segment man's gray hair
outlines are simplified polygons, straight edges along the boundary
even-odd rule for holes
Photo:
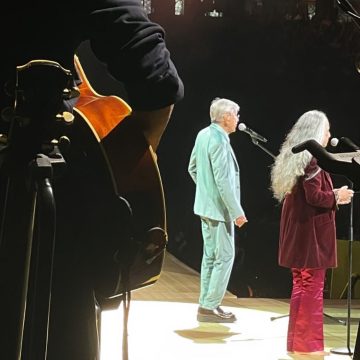
[[[221,120],[222,116],[226,113],[233,113],[237,114],[240,109],[239,105],[233,101],[223,98],[216,98],[211,102],[210,111],[210,116],[211,122],[217,122]]]

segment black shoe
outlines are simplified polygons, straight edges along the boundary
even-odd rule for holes
[[[212,310],[206,309],[199,307],[197,315],[197,320],[200,322],[221,323],[231,323],[236,321],[236,318],[234,314],[225,312],[219,307],[216,307],[218,308]]]
[[[218,313],[222,314],[223,315],[231,317],[235,317],[235,315],[231,312],[227,312],[223,310],[219,305],[216,309]]]

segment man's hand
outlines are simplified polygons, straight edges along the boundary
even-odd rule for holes
[[[247,218],[245,216],[242,216],[238,217],[235,221],[235,225],[240,228],[242,226],[247,222],[248,222]]]

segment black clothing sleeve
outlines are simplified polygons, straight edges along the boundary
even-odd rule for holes
[[[161,108],[177,102],[182,98],[184,93],[183,84],[170,57],[170,53],[165,44],[165,31],[161,26],[149,20],[141,4],[136,0],[105,0],[97,7],[92,9],[87,25],[88,35],[93,52],[101,62],[106,64],[109,72],[112,76],[123,83],[129,96],[131,106],[138,110],[151,110]],[[100,2],[95,2],[98,6]]]
[[[11,2],[7,0],[7,11],[0,13],[0,29],[4,36],[2,40],[2,48],[6,50],[0,71],[0,107],[5,106],[4,84],[8,81],[13,81],[15,77],[15,67],[36,59],[46,59],[58,62],[65,68],[73,70],[73,55],[82,42],[88,40],[96,57],[105,64],[110,74],[124,85],[132,108],[138,110],[155,110],[177,102],[183,97],[183,84],[170,57],[170,53],[165,42],[165,32],[163,28],[149,19],[139,0],[64,0],[55,2],[47,0],[40,0]],[[15,25],[17,31],[10,31]]]

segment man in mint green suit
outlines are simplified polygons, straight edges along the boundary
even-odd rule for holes
[[[230,143],[229,134],[235,132],[238,121],[239,106],[231,100],[218,98],[212,101],[210,108],[211,124],[198,133],[191,155],[188,170],[196,185],[196,190],[194,206],[194,213],[201,217],[202,234],[204,243],[201,270],[201,278],[199,304],[197,317],[198,321],[211,322],[234,322],[237,318],[230,312],[225,312],[220,306],[227,288],[235,256],[234,231],[234,225],[240,227],[247,222],[240,200],[240,184],[239,167],[234,153]]]

